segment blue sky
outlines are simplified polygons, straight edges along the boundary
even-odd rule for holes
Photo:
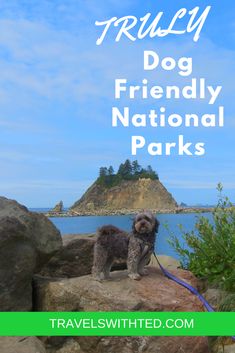
[[[115,169],[125,158],[136,159],[144,166],[150,164],[159,173],[160,179],[179,203],[183,201],[189,204],[204,203],[214,203],[217,197],[216,184],[222,181],[226,195],[235,201],[235,157],[234,152],[235,110],[234,89],[235,67],[235,23],[234,16],[235,6],[234,2],[209,1],[169,1],[114,0],[86,1],[79,0],[55,1],[0,1],[0,194],[15,199],[29,207],[49,207],[62,199],[67,207],[74,203],[96,178],[100,166],[113,165]],[[117,103],[114,99],[114,78],[126,78],[134,83],[146,78],[155,84],[178,83],[180,79],[174,72],[165,74],[159,71],[147,74],[143,69],[142,60],[144,50],[155,50],[162,56],[193,56],[194,77],[205,77],[209,84],[222,85],[223,89],[213,109],[220,105],[225,105],[225,127],[212,129],[155,129],[115,128],[111,127],[111,110],[113,105],[123,106],[129,105],[137,112],[145,112],[157,104],[152,100],[131,102],[124,99]],[[104,20],[114,16],[134,15],[140,17],[151,11],[153,15],[164,10],[163,24],[167,24],[178,9],[185,6],[189,9],[199,5],[203,10],[207,5],[213,6],[197,43],[193,42],[191,34],[177,37],[169,36],[132,42],[124,40],[114,43],[114,32],[108,34],[102,45],[96,46],[96,42],[101,30],[93,24],[97,20]],[[182,132],[189,141],[206,141],[206,153],[204,157],[151,156],[145,151],[139,153],[136,158],[131,156],[130,142],[132,135],[144,134],[149,141],[173,141]],[[193,111],[203,113],[208,111],[208,105],[200,101],[186,103],[182,101],[161,102],[169,111],[182,112]]]

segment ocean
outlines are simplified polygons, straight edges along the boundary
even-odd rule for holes
[[[112,224],[127,231],[130,231],[132,226],[132,215],[126,215],[124,216],[96,216],[64,217],[54,217],[50,219],[60,231],[62,235],[74,233],[94,233],[98,227],[107,224]],[[181,230],[179,229],[179,225],[182,225],[185,231],[189,231],[193,230],[198,214],[194,213],[187,214],[160,214],[157,216],[160,222],[159,232],[156,239],[155,250],[157,254],[162,254],[172,256],[179,259],[178,255],[169,244],[167,240],[170,236],[170,232],[177,236],[181,245],[185,245]],[[212,220],[212,215],[209,213],[203,213],[204,216]],[[46,209],[37,209],[37,211],[46,211]]]

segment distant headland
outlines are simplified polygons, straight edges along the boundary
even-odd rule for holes
[[[146,169],[140,165],[137,160],[131,162],[128,158],[125,162],[120,164],[116,174],[113,166],[105,167],[100,167],[99,175],[95,182],[90,186],[80,199],[73,204],[67,211],[63,211],[62,202],[55,206],[51,211],[46,214],[50,217],[56,217],[92,215],[117,215],[134,214],[143,209],[148,209],[155,213],[177,213],[204,212],[211,211],[211,208],[193,208],[185,207],[181,205],[179,206],[173,197],[159,180],[158,174],[149,164]]]

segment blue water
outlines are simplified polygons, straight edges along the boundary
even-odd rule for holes
[[[67,234],[76,233],[74,234],[83,233],[91,233],[95,232],[97,228],[103,225],[108,224],[112,224],[126,231],[130,231],[132,226],[132,216],[82,216],[78,217],[59,217],[51,218],[51,220],[60,231],[62,235]],[[190,231],[194,229],[195,221],[199,214],[161,214],[157,216],[160,222],[159,233],[158,233],[156,242],[155,249],[158,254],[162,254],[172,256],[178,259],[178,255],[174,251],[167,241],[169,238],[169,232],[177,236],[181,244],[185,245],[182,237],[182,233],[179,228],[179,225],[182,225],[185,231]],[[210,219],[213,216],[209,213],[205,213],[202,215]],[[168,224],[168,229],[163,225]]]

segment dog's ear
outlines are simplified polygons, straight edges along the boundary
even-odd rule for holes
[[[158,233],[158,230],[160,223],[157,218],[155,218],[155,222],[154,231],[156,233]]]

